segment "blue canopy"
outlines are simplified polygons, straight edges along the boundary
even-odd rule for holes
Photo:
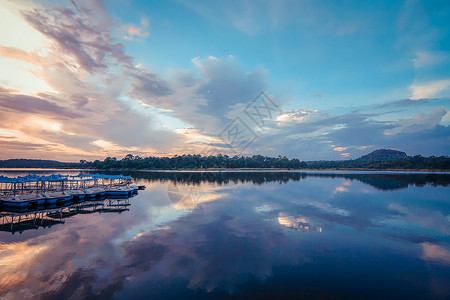
[[[73,176],[57,174],[53,174],[45,176],[45,175],[40,176],[35,174],[28,174],[30,175],[14,177],[0,176],[0,183],[19,183],[36,182],[45,181],[50,182],[69,181],[73,182],[74,181],[85,181],[103,179],[122,179],[131,180],[132,178],[131,176],[117,175],[90,174],[81,174]],[[79,177],[81,179],[75,179]]]
[[[117,175],[110,175],[100,174],[96,173],[98,174],[81,174],[69,176],[69,177],[74,178],[91,178],[92,180],[103,179],[130,179],[131,181],[132,177],[131,176]]]

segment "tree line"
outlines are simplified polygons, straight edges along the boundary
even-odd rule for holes
[[[195,169],[313,169],[317,170],[324,169],[356,169],[379,170],[397,169],[404,170],[450,170],[450,157],[446,156],[436,156],[424,157],[420,155],[412,156],[391,160],[369,160],[361,159],[334,161],[315,161],[305,162],[295,158],[291,160],[285,156],[271,157],[259,155],[247,156],[237,156],[219,155],[213,156],[191,155],[176,155],[172,157],[142,157],[129,154],[120,160],[114,157],[108,157],[103,160],[98,160],[92,161],[82,160],[78,163],[70,163],[46,160],[20,159],[0,160],[0,168],[66,168],[103,169],[107,170],[112,169],[125,169],[172,170]]]
[[[162,169],[166,170],[183,169],[199,169],[222,168],[236,169],[239,168],[282,168],[303,169],[307,166],[306,162],[295,159],[290,159],[285,156],[271,157],[259,155],[254,155],[250,157],[221,155],[213,156],[191,155],[176,155],[172,157],[145,157],[135,156],[128,154],[123,159],[119,160],[114,157],[107,157],[102,161],[98,160],[92,161],[81,160],[79,165],[83,168],[106,169]]]
[[[361,159],[337,161],[320,161],[310,162],[307,164],[308,168],[313,169],[358,169],[381,170],[397,169],[412,170],[450,170],[450,157],[446,156],[436,156],[424,157],[420,155],[410,156],[403,158],[391,160],[365,160]]]
[[[188,155],[176,155],[172,157],[146,157],[134,156],[130,154],[119,160],[114,157],[107,157],[102,161],[98,160],[92,161],[80,160],[79,168],[106,169],[134,169],[165,170],[188,169],[210,169],[215,168],[238,169],[252,169],[256,168],[267,169],[362,169],[376,170],[397,169],[423,170],[425,169],[434,170],[450,170],[450,157],[446,156],[435,157],[437,156],[424,157],[420,155],[410,156],[404,158],[392,160],[364,160],[360,159],[337,161],[319,161],[305,162],[295,158],[291,160],[285,156],[271,157],[259,155],[247,156],[229,156],[220,154],[216,156]]]

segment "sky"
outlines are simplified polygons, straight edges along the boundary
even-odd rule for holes
[[[143,156],[168,156],[186,154],[209,154],[286,156],[303,160],[352,159],[381,148],[402,150],[409,155],[450,155],[450,1],[246,1],[134,1],[130,0],[54,1],[2,0],[0,4],[0,159],[19,158],[34,158],[70,161],[103,159],[107,156],[121,158],[128,154]]]

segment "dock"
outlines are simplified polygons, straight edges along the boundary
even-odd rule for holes
[[[31,174],[24,176],[12,177],[0,176],[0,201],[1,209],[7,208],[24,209],[33,209],[43,205],[47,207],[61,206],[65,203],[91,201],[102,197],[117,198],[128,197],[137,194],[142,187],[133,184],[131,176],[117,175],[93,174],[80,174],[76,175],[67,175],[55,174],[44,176],[40,176],[35,174]]]

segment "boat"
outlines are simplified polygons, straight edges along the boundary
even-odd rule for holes
[[[42,196],[44,196],[46,200],[46,204],[58,204],[66,202],[71,200],[73,196],[66,192],[48,192],[50,193],[46,193]]]
[[[138,193],[139,188],[140,187],[134,184],[129,184],[128,186],[132,191],[132,193]]]
[[[126,186],[114,186],[106,187],[106,196],[125,196],[125,197],[130,195],[133,193],[133,189],[131,187],[124,185]]]
[[[83,190],[84,193],[86,198],[93,198],[103,196],[106,194],[105,189],[97,187],[90,187],[92,188],[87,188]]]
[[[95,198],[96,196],[95,190],[94,192],[93,189],[89,188],[84,189],[82,190],[85,195],[85,198]]]
[[[96,194],[97,197],[101,196],[105,196],[106,194],[106,192],[104,188],[99,187],[95,187],[90,189],[93,190]]]
[[[73,200],[78,200],[78,201],[84,198],[85,197],[85,193],[83,191],[79,190],[66,190],[66,194],[67,193],[73,197]]]
[[[45,204],[46,198],[40,194],[25,194],[27,195],[23,195],[11,196],[13,197],[3,199],[2,203],[4,207],[22,208],[29,207],[37,207]]]

